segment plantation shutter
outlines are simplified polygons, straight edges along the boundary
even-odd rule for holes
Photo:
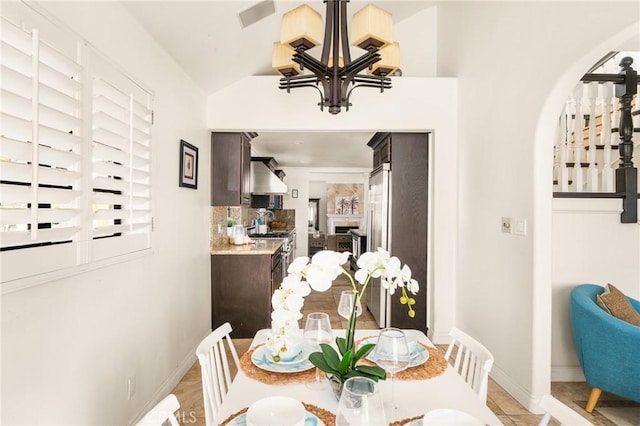
[[[148,247],[151,228],[151,179],[150,168],[152,111],[150,107],[151,95],[132,82],[102,63],[102,58],[93,55],[91,60],[93,72],[92,81],[92,184],[93,190],[92,201],[93,219],[92,234],[94,238],[113,236],[126,236],[127,245],[134,244],[135,249]],[[96,252],[94,257],[108,256],[108,253]]]
[[[0,247],[20,247],[74,240],[79,229],[78,222],[80,208],[81,122],[82,67],[78,62],[40,39],[38,30],[27,31],[2,18],[1,118],[2,130],[0,149]]]
[[[22,2],[5,2],[1,10],[0,101],[0,248],[1,252],[0,282],[18,286],[20,278],[29,278],[30,282],[45,281],[49,272],[68,273],[71,267],[128,255],[151,247],[152,222],[151,163],[152,93],[78,36],[29,4]]]

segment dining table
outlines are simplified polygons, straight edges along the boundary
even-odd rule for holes
[[[424,333],[418,330],[404,330],[408,340],[415,340],[432,354],[423,365],[437,361],[441,363],[438,371],[432,375],[411,378],[411,368],[405,371],[410,377],[403,379],[400,373],[396,373],[395,384],[395,401],[398,408],[385,410],[385,424],[399,425],[403,424],[420,425],[415,420],[430,410],[441,409],[457,410],[468,414],[479,420],[480,424],[489,425],[502,425],[501,421],[444,358]],[[263,398],[278,396],[291,397],[325,412],[330,416],[325,416],[325,420],[338,412],[338,400],[328,383],[320,390],[308,385],[309,375],[304,381],[288,380],[287,372],[278,373],[285,379],[285,383],[262,380],[252,373],[259,363],[247,361],[248,354],[254,355],[264,344],[271,330],[263,329],[256,333],[249,350],[241,359],[241,365],[222,404],[215,420],[216,424],[234,424],[232,420],[255,402]],[[380,329],[355,329],[355,342],[377,339]],[[387,401],[391,399],[391,383],[389,379],[380,381],[377,384],[382,400]],[[344,330],[333,330],[334,336],[344,336]],[[314,376],[308,371],[312,381]],[[325,382],[324,373],[320,372]]]

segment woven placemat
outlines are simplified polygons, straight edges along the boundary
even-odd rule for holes
[[[305,371],[290,373],[281,373],[271,372],[261,369],[254,364],[251,359],[252,353],[257,349],[264,345],[259,345],[254,348],[249,350],[240,357],[240,366],[247,376],[264,383],[269,384],[281,384],[296,383],[311,382],[315,380],[315,367]]]
[[[423,415],[418,416],[409,418],[408,418],[393,422],[390,423],[389,426],[403,426],[415,420],[421,419],[425,416]]]
[[[307,412],[313,414],[317,417],[327,426],[335,426],[335,414],[327,410],[321,408],[314,405],[302,402]],[[223,426],[228,424],[232,420],[244,413],[248,410],[248,407],[233,414],[224,420],[220,425]]]
[[[401,380],[422,380],[435,377],[443,373],[446,369],[448,364],[446,360],[438,350],[425,344],[417,342],[429,352],[429,357],[427,361],[422,364],[397,373],[395,374],[394,378]],[[375,363],[366,359],[362,359],[359,363],[375,366]],[[367,339],[373,338],[376,336],[370,336],[358,340],[356,343],[357,348],[361,342]]]

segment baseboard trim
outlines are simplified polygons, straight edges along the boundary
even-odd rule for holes
[[[448,333],[444,334],[433,334],[433,335],[429,337],[432,342],[437,345],[447,345],[451,342],[451,338]]]
[[[509,375],[494,364],[494,366],[489,376],[504,389],[508,393],[529,411],[534,414],[542,414],[545,413],[539,409],[538,402],[542,395],[536,397],[520,385],[513,381],[513,380]]]
[[[551,366],[551,380],[554,382],[585,382],[586,379],[580,366]]]
[[[127,424],[130,426],[134,425],[141,420],[144,415],[148,412],[163,398],[171,392],[193,365],[196,359],[195,351],[198,345],[196,345],[193,349],[189,351],[183,360],[178,364],[177,368],[173,371],[156,392],[152,399],[138,412],[134,418],[134,420]],[[199,341],[198,343],[212,332],[209,330]]]

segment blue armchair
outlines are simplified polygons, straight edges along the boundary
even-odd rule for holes
[[[588,384],[593,388],[586,407],[586,412],[592,412],[603,390],[640,403],[640,327],[631,324],[614,317],[602,309],[596,302],[596,296],[605,290],[602,286],[591,284],[577,285],[570,293],[570,319],[576,352]],[[640,302],[632,298],[628,298],[635,309],[640,311]]]

